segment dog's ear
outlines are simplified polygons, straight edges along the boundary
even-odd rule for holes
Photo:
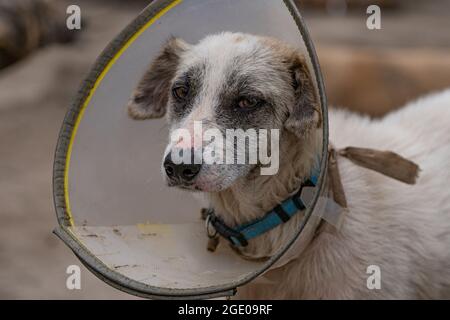
[[[313,82],[313,81],[304,57],[301,53],[294,53],[289,60],[289,66],[292,77],[292,83],[295,96],[295,102],[289,111],[289,115],[284,125],[287,130],[295,134],[299,137],[305,137],[311,129],[321,127],[321,114],[320,105]]]
[[[128,113],[130,117],[136,120],[141,120],[161,117],[165,115],[172,80],[176,72],[182,52],[189,49],[189,45],[182,40],[177,38],[170,38],[161,51],[152,63],[140,81],[132,95],[127,107]]]

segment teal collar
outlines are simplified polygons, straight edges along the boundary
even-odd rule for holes
[[[232,245],[244,247],[248,245],[248,241],[263,234],[288,221],[297,213],[306,209],[306,207],[301,198],[302,192],[304,187],[316,187],[318,180],[319,172],[315,172],[310,178],[303,182],[299,190],[292,196],[288,198],[268,212],[265,216],[252,222],[248,223],[232,228],[225,224],[215,213],[213,209],[209,209],[207,215],[207,222],[208,236],[213,239],[218,234],[227,239]],[[209,234],[209,225],[212,225],[216,231],[213,235]]]

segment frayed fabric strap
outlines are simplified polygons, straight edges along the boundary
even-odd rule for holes
[[[410,160],[406,159],[395,153],[390,151],[380,151],[372,149],[351,147],[348,147],[338,151],[339,155],[348,159],[356,165],[370,169],[394,179],[395,179],[408,184],[415,184],[420,170],[419,166]]]
[[[329,187],[332,193],[334,201],[343,208],[347,208],[347,202],[339,171],[337,159],[337,154],[335,148],[330,148],[329,152],[328,165],[328,171]]]
[[[336,151],[335,147],[331,147],[329,151],[328,176],[329,180],[329,186],[332,192],[334,201],[342,207],[347,209],[347,202],[343,186],[341,180],[338,166],[337,155],[347,158],[353,163],[357,165],[374,171],[407,184],[415,184],[419,174],[420,170],[419,166],[415,163],[391,151],[381,151],[373,149],[352,147],[348,147]]]

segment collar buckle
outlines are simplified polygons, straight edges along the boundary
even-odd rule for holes
[[[236,246],[240,246],[245,247],[248,245],[248,241],[242,233],[235,230],[227,226],[220,218],[216,216],[213,209],[209,209],[208,215],[206,220],[208,237],[212,238],[211,237],[209,226],[212,225],[215,230],[214,238],[218,232],[222,237],[226,238],[229,242]]]

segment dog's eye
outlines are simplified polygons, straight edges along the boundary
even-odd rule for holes
[[[258,100],[254,98],[241,98],[238,102],[238,106],[243,109],[250,108],[257,106],[259,104],[259,100]]]
[[[184,100],[187,96],[189,92],[189,88],[187,86],[181,85],[183,86],[177,86],[173,88],[172,93],[175,98],[179,100]]]

